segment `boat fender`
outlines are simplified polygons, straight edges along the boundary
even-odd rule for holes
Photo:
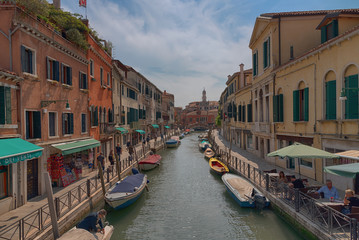
[[[138,189],[138,187],[134,187],[134,191],[135,193]]]
[[[132,168],[132,174],[135,175],[139,173],[139,172],[136,168]]]
[[[147,180],[147,184],[148,183],[151,181]]]

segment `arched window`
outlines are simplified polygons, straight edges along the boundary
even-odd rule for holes
[[[309,117],[309,88],[305,86],[305,82],[301,81],[298,87],[298,90],[294,90],[293,93],[293,121],[308,121]]]

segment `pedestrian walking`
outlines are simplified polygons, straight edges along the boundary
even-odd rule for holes
[[[99,156],[97,158],[98,162],[101,163],[102,169],[104,172],[104,157],[102,152],[100,152]]]
[[[120,156],[122,152],[122,149],[119,143],[118,143],[116,147],[116,152],[118,156],[118,160],[120,160]]]
[[[113,150],[111,150],[109,155],[108,158],[109,162],[110,161],[111,166],[115,165],[114,164]]]

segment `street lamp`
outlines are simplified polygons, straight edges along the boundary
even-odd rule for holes
[[[339,99],[340,101],[344,101],[347,100],[347,92],[352,91],[359,91],[359,88],[342,88],[342,89]]]
[[[53,103],[60,102],[66,102],[66,108],[64,109],[68,110],[72,110],[71,109],[69,105],[68,100],[64,99],[65,100],[45,100],[41,101],[41,108],[47,107],[48,106]]]

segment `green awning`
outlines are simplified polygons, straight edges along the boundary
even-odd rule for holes
[[[16,163],[17,162],[40,157],[42,153],[43,148],[19,138],[10,138],[8,139],[0,139],[0,166],[8,165],[12,163]]]
[[[322,150],[320,149],[315,148],[299,143],[295,142],[295,143],[289,146],[280,149],[270,153],[266,156],[272,157],[276,157],[276,156],[284,158],[284,157],[297,158],[339,158],[339,156]]]
[[[324,172],[333,174],[349,178],[355,178],[357,173],[359,173],[359,163],[352,163],[352,164],[334,165],[335,166],[324,167]]]
[[[159,128],[159,125],[155,124],[152,124],[152,127],[155,128]]]
[[[145,134],[145,131],[141,130],[134,130],[137,132],[141,134]]]
[[[166,125],[167,126],[163,126],[168,129],[170,128],[170,127]]]
[[[119,127],[115,129],[121,132],[121,134],[123,134],[128,133],[128,130],[122,127]]]
[[[57,149],[61,150],[63,155],[66,155],[78,152],[89,149],[94,148],[100,146],[100,142],[94,139],[90,139],[88,140],[84,140],[72,142],[61,144],[57,144],[51,145]]]

